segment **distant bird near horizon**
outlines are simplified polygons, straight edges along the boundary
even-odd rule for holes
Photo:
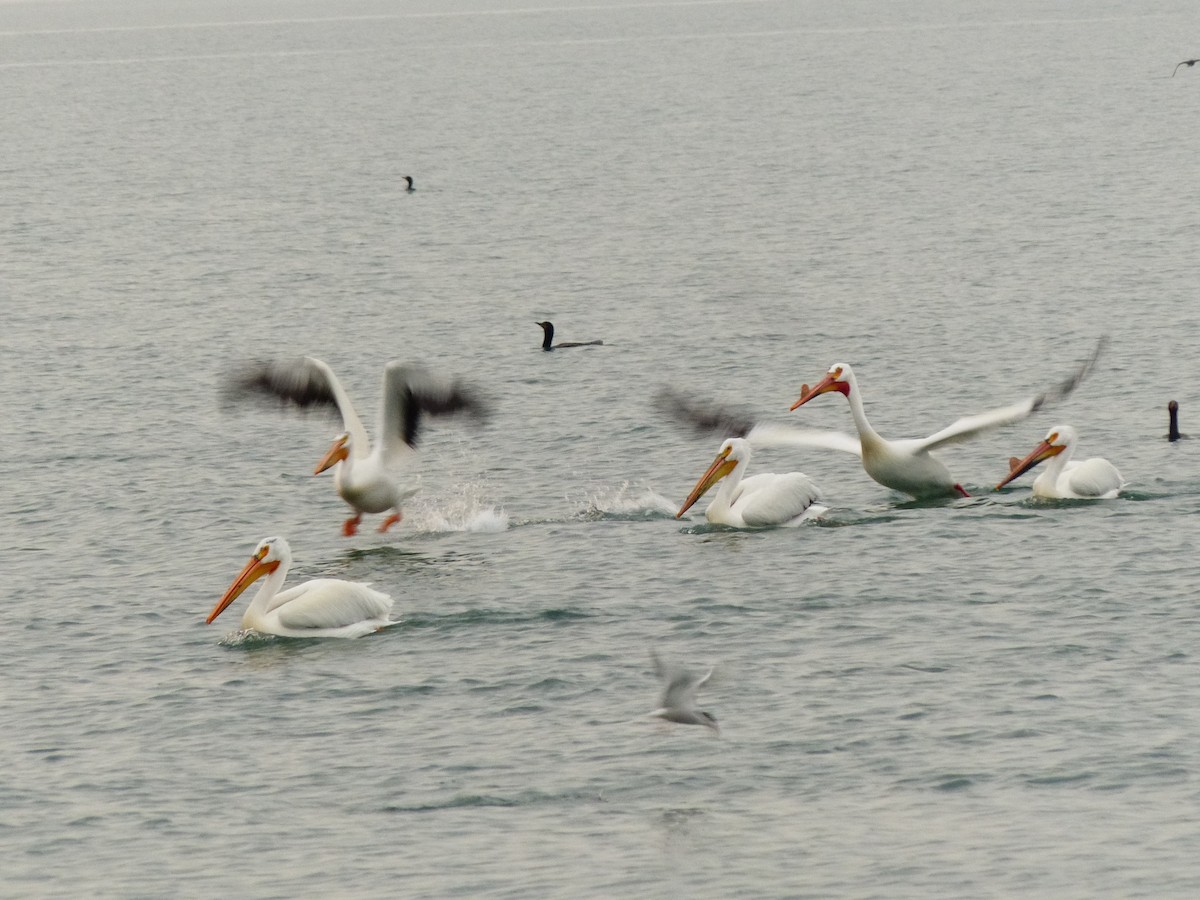
[[[1171,77],[1174,77],[1179,68],[1183,66],[1194,67],[1200,60],[1200,58],[1194,58],[1179,62],[1173,71]]]
[[[1169,424],[1169,430],[1167,436],[1168,442],[1174,442],[1179,440],[1188,438],[1188,435],[1180,433],[1178,425],[1178,403],[1174,399],[1168,402]]]
[[[578,342],[565,342],[554,344],[553,341],[555,330],[554,325],[548,321],[542,321],[535,323],[542,327],[544,334],[542,346],[542,351],[550,351],[556,349],[586,346],[592,346],[603,345],[603,340],[597,340]]]
[[[407,184],[406,191],[409,192],[414,192],[415,190],[414,182],[412,177],[405,175],[404,178]]]

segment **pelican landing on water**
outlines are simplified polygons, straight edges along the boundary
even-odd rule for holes
[[[291,360],[250,363],[228,378],[223,391],[227,398],[267,397],[302,408],[315,407],[334,410],[341,415],[344,430],[315,468],[315,475],[335,466],[334,479],[337,492],[355,513],[343,523],[343,534],[354,536],[364,513],[392,512],[379,528],[382,533],[402,519],[401,504],[418,490],[414,482],[402,480],[404,467],[414,461],[422,416],[465,413],[483,420],[488,409],[474,391],[458,381],[435,376],[420,366],[390,362],[384,369],[377,438],[373,447],[353,405],[331,368],[321,360],[307,357]]]
[[[976,415],[960,418],[949,426],[925,438],[902,440],[887,440],[874,431],[866,416],[861,392],[850,365],[839,363],[830,367],[823,379],[811,388],[804,384],[799,398],[789,409],[795,410],[820,395],[829,392],[839,392],[847,398],[858,434],[858,441],[845,435],[839,448],[860,454],[865,472],[878,483],[916,498],[958,494],[968,496],[967,492],[932,451],[973,438],[1001,426],[1021,421],[1048,404],[1062,399],[1074,391],[1094,366],[1108,339],[1101,338],[1088,360],[1064,380],[1042,392],[1013,404]],[[822,446],[837,447],[830,438]]]

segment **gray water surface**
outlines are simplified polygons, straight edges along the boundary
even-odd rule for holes
[[[1199,52],[1200,8],[1185,2],[564,2],[54,2],[0,3],[0,359],[4,701],[0,706],[0,878],[5,896],[472,897],[1194,897],[1200,892],[1196,441],[1166,442],[1166,402],[1179,399],[1185,431],[1200,432],[1197,281],[1200,69],[1171,69]],[[942,454],[973,499],[916,504],[868,480],[855,458],[815,450],[758,453],[754,471],[806,471],[833,509],[820,524],[741,533],[672,515],[720,444],[678,429],[650,404],[660,384],[788,424],[849,430],[846,402],[832,394],[789,414],[786,408],[835,361],[854,365],[875,427],[887,437],[918,437],[1056,382],[1111,336],[1096,373],[1059,408]],[[495,404],[488,426],[436,421],[423,433],[422,490],[392,533],[340,536],[347,509],[313,467],[339,426],[318,417],[218,405],[219,376],[241,358],[317,355],[338,371],[372,429],[383,364],[410,359],[474,380]],[[209,627],[203,620],[261,537],[284,534],[297,554],[290,582],[325,575],[369,582],[395,596],[400,625],[363,641],[286,641],[237,633],[244,599]],[[1111,458],[1129,482],[1117,501],[1032,502],[1028,476],[1000,494],[988,489],[1058,421],[1079,428],[1082,454]],[[700,698],[723,732],[658,724],[651,647],[677,664],[717,671]],[[604,339],[604,346],[542,354],[537,321],[548,317],[564,340]]]

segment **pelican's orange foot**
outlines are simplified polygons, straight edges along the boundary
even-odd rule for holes
[[[344,536],[349,537],[353,536],[357,534],[358,526],[361,520],[361,514],[360,514],[346,520],[343,524],[342,530]]]
[[[399,513],[394,513],[383,522],[378,529],[380,533],[386,532],[393,525],[399,523],[402,519],[402,515]]]

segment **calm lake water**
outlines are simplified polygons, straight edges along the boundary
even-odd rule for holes
[[[1194,2],[567,2],[27,2],[0,2],[0,397],[5,417],[1,745],[0,872],[4,896],[473,897],[1195,897],[1200,891],[1200,616],[1196,583],[1199,441],[1166,442],[1166,402],[1180,400],[1183,430],[1199,433],[1200,69],[1171,69],[1199,53],[1200,9]],[[784,423],[849,430],[850,413],[837,395],[786,410],[834,361],[854,364],[876,428],[911,438],[1042,389],[1085,359],[1100,334],[1112,340],[1093,376],[1059,408],[942,454],[975,499],[916,504],[868,480],[854,458],[821,451],[759,453],[755,471],[806,471],[833,508],[821,524],[740,533],[672,515],[719,445],[664,420],[649,401],[662,383]],[[414,359],[476,382],[495,405],[489,425],[437,421],[423,434],[423,489],[398,529],[345,539],[331,478],[309,475],[338,426],[320,418],[218,405],[220,374],[239,359],[300,354],[329,361],[373,425],[383,364]],[[395,595],[401,625],[364,641],[285,641],[237,634],[244,599],[210,627],[203,619],[262,536],[286,535],[297,556],[290,581],[328,574],[368,582]],[[1079,428],[1082,454],[1111,458],[1129,482],[1117,501],[1034,503],[1027,477],[1001,494],[988,489],[1057,422]],[[723,732],[658,724],[650,647],[677,663],[717,671],[701,697]],[[542,354],[536,321],[547,317],[565,341],[603,338],[605,346]]]

